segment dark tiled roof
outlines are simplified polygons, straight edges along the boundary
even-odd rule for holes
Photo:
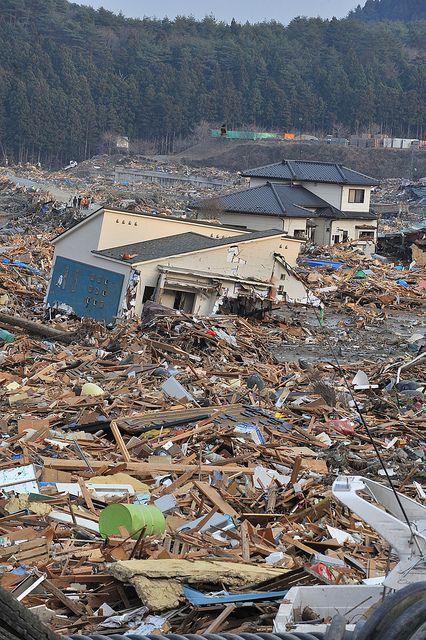
[[[208,209],[212,204],[220,210],[228,211],[286,217],[308,217],[313,214],[306,209],[310,208],[314,209],[330,206],[324,200],[300,186],[293,186],[276,183],[267,183],[266,185],[255,187],[221,197],[200,201],[196,207],[202,209]]]
[[[273,180],[303,181],[370,186],[379,184],[378,180],[374,178],[348,168],[340,164],[323,162],[292,160],[283,160],[282,162],[259,167],[242,172],[242,176],[247,177],[258,177]]]
[[[93,253],[125,262],[129,264],[137,264],[142,262],[174,256],[181,254],[199,251],[219,246],[230,245],[234,245],[245,241],[265,238],[278,235],[282,235],[282,231],[272,229],[270,230],[258,231],[233,237],[219,238],[214,238],[191,232],[151,240],[98,251],[93,251]],[[126,260],[122,256],[127,254],[132,257]]]
[[[269,182],[264,185],[220,197],[201,201],[195,207],[205,211],[214,206],[214,210],[277,217],[307,218],[318,217],[335,217],[345,219],[375,219],[376,215],[370,212],[361,213],[342,212],[337,209],[313,193],[301,186],[295,186],[278,183]]]
[[[346,220],[344,219],[363,220],[376,220],[377,216],[374,212],[370,211],[366,212],[345,212],[329,205],[326,209],[322,209],[318,210],[314,217],[320,218],[322,217],[326,218],[339,219]]]

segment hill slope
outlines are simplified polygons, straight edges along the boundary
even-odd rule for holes
[[[335,125],[355,131],[374,123],[395,134],[419,136],[426,120],[424,94],[426,76],[425,53],[425,22],[413,22],[404,27],[399,24],[365,23],[355,20],[296,19],[287,27],[274,22],[250,25],[216,23],[215,19],[135,20],[58,0],[0,0],[0,153],[15,159],[49,159],[64,162],[72,158],[80,159],[97,152],[103,139],[110,134],[121,133],[135,139],[158,139],[165,136],[186,135],[201,121],[227,123],[229,127],[240,127],[245,124],[280,131],[292,129],[330,132]]]
[[[360,6],[350,15],[360,20],[371,21],[382,21],[384,20],[397,21],[395,20],[408,22],[416,20],[426,20],[426,4],[425,0],[367,0],[365,5],[362,9]]]

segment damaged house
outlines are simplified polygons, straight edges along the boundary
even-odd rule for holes
[[[318,245],[326,245],[355,240],[365,252],[373,253],[377,236],[377,216],[370,208],[371,189],[380,183],[373,178],[338,164],[324,162],[283,160],[282,162],[251,169],[241,175],[250,178],[250,188],[231,194],[199,201],[194,205],[198,218],[209,217],[216,218],[226,225],[234,225],[240,228],[255,230],[275,228],[295,237],[309,240]]]
[[[90,317],[109,323],[121,317],[141,316],[144,303],[151,300],[170,308],[201,315],[209,315],[223,308],[226,312],[253,311],[256,306],[252,300],[267,301],[293,297],[301,286],[287,268],[295,266],[303,240],[285,236],[282,230],[271,228],[249,232],[244,230],[206,222],[112,209],[101,208],[54,239],[55,253],[46,304],[52,308],[64,308],[80,317]]]

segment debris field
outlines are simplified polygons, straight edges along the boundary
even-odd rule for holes
[[[49,240],[59,229],[46,220],[39,232],[3,234],[0,261],[0,432],[0,585],[11,592],[59,634],[180,633],[270,631],[279,604],[293,585],[352,584],[383,575],[396,559],[376,532],[332,499],[331,484],[339,474],[362,475],[384,482],[388,473],[398,490],[424,503],[425,455],[425,328],[426,268],[394,264],[380,257],[366,258],[347,246],[312,252],[302,257],[296,273],[319,304],[310,306],[311,323],[304,323],[299,306],[284,306],[260,322],[229,315],[195,317],[155,307],[141,322],[125,321],[112,328],[62,315],[47,316],[43,303],[52,256]],[[371,330],[385,327],[391,315],[409,318],[391,351],[383,352],[383,342],[371,350]],[[344,356],[351,343],[357,346],[349,360]],[[302,357],[308,345],[317,358]],[[30,226],[31,212],[19,222]],[[286,349],[300,355],[287,360]]]

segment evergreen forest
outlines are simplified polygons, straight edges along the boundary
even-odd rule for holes
[[[65,162],[84,159],[100,151],[108,138],[122,134],[133,140],[173,139],[191,135],[202,122],[217,127],[225,123],[230,128],[254,128],[267,131],[305,131],[313,134],[368,131],[375,128],[394,136],[425,137],[426,105],[426,39],[425,0],[368,0],[364,9],[358,8],[343,20],[330,20],[298,18],[286,26],[273,21],[254,24],[224,23],[207,16],[202,22],[189,17],[179,17],[174,20],[129,19],[102,9],[98,10],[60,0],[0,0],[0,156],[11,161],[34,161]]]

